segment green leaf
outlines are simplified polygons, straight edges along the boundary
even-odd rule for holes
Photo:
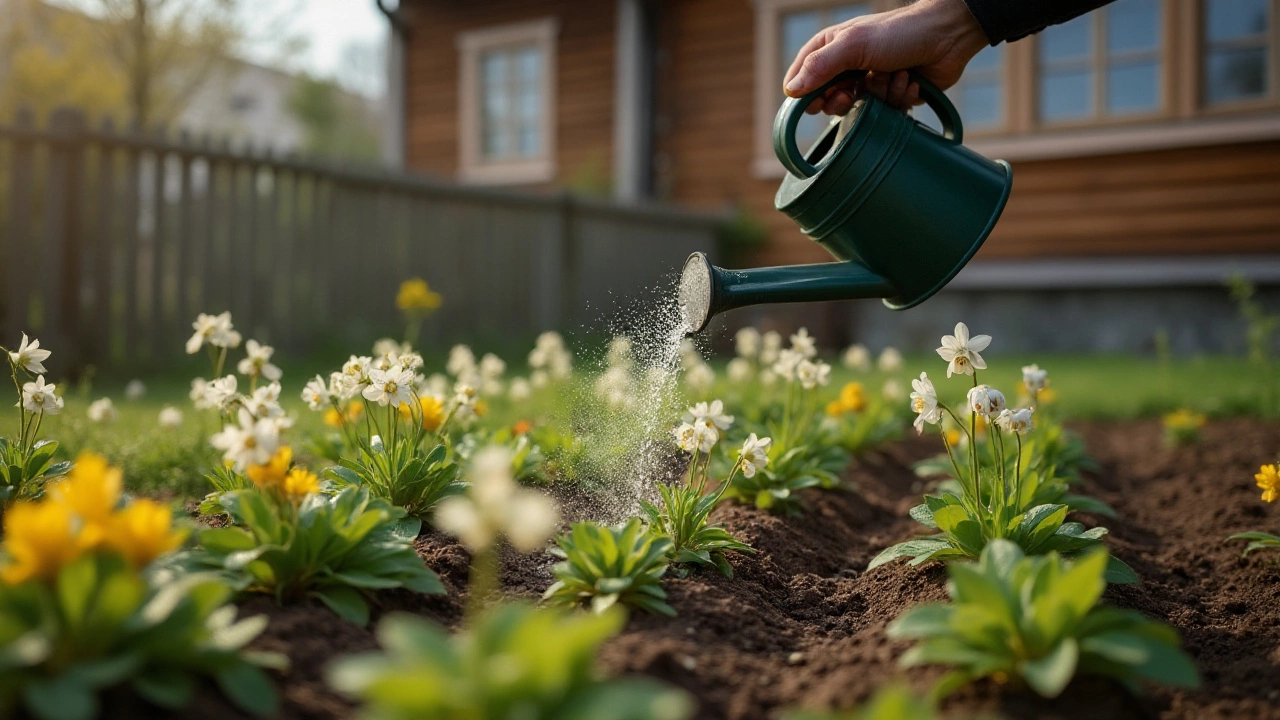
[[[89,686],[75,677],[73,673],[65,672],[61,675],[47,679],[32,680],[23,689],[23,696],[27,706],[34,716],[42,720],[89,720],[97,714],[97,702]]]
[[[218,554],[229,554],[235,552],[256,548],[257,542],[251,533],[241,528],[216,528],[202,531],[198,536],[199,543],[205,549]]]
[[[910,540],[887,548],[870,561],[866,570],[870,570],[902,557],[915,557],[952,547],[946,538],[934,537]]]
[[[175,711],[184,709],[190,702],[194,693],[195,685],[193,678],[187,673],[174,668],[162,668],[132,678],[131,685],[138,694],[148,701],[160,707]]]
[[[925,604],[915,606],[889,624],[886,630],[888,636],[895,639],[927,637],[944,634],[949,631],[949,623],[954,611],[953,606],[938,604]]]
[[[271,681],[261,669],[243,662],[235,662],[219,670],[215,676],[218,686],[231,702],[240,709],[258,717],[272,716],[278,712],[279,698]]]
[[[334,613],[345,620],[362,627],[368,624],[369,616],[369,610],[368,605],[363,596],[355,589],[345,586],[332,586],[314,590],[312,594],[323,602]]]
[[[1141,581],[1134,570],[1123,562],[1113,556],[1109,556],[1104,577],[1107,583],[1114,584],[1140,585]]]
[[[94,599],[98,576],[96,559],[91,555],[85,555],[61,569],[57,578],[57,592],[62,612],[68,625],[74,627],[79,625],[83,620],[90,602]]]
[[[1033,689],[1043,697],[1054,698],[1061,694],[1074,675],[1079,657],[1079,646],[1074,638],[1065,638],[1046,656],[1033,660],[1023,661],[1019,667],[1019,671]]]

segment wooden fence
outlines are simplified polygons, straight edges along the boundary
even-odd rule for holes
[[[200,141],[116,130],[108,123],[91,129],[77,110],[53,112],[47,127],[37,127],[26,112],[0,133],[0,343],[16,343],[20,331],[35,333],[70,365],[160,362],[181,352],[196,313],[230,310],[244,335],[301,352],[328,338],[366,338],[376,328],[396,327],[394,296],[400,281],[420,275],[445,296],[445,305],[428,323],[429,337],[446,340],[487,332],[517,336],[577,324],[677,271],[689,251],[712,249],[720,218],[665,208],[630,206],[560,194],[531,194],[458,187],[412,175],[352,169]]]

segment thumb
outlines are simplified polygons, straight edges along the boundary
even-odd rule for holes
[[[831,42],[813,51],[805,57],[797,74],[785,87],[786,94],[792,97],[799,97],[816,89],[845,70],[865,69],[866,60],[867,34],[860,26],[852,26],[845,29]]]

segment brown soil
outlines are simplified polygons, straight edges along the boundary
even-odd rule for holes
[[[789,707],[847,707],[857,704],[880,685],[900,677],[922,692],[941,670],[898,671],[895,660],[906,647],[885,638],[884,625],[914,603],[945,599],[945,570],[939,565],[914,570],[897,563],[865,573],[867,562],[882,548],[918,532],[906,513],[924,490],[909,464],[937,452],[936,438],[912,438],[870,455],[849,472],[857,492],[811,492],[807,514],[787,519],[732,504],[717,510],[717,519],[758,550],[756,555],[733,555],[734,580],[708,572],[666,582],[676,620],[636,614],[623,634],[605,646],[600,662],[611,673],[645,673],[688,689],[701,703],[697,718],[767,720]],[[959,692],[946,705],[957,716],[993,711],[1010,718],[1280,718],[1280,564],[1280,554],[1261,552],[1242,558],[1242,543],[1224,543],[1227,535],[1248,529],[1280,531],[1280,517],[1260,502],[1252,478],[1258,464],[1280,451],[1280,429],[1253,419],[1210,423],[1200,444],[1184,449],[1165,449],[1158,423],[1092,424],[1079,428],[1103,471],[1086,479],[1085,490],[1114,505],[1120,518],[1108,522],[1111,548],[1143,578],[1142,586],[1109,588],[1106,601],[1145,612],[1178,627],[1203,676],[1203,688],[1190,692],[1153,688],[1138,698],[1108,680],[1080,678],[1052,703],[1010,688],[981,683]],[[352,707],[325,688],[322,668],[337,655],[374,649],[373,630],[353,627],[317,606],[281,608],[258,599],[245,604],[246,613],[268,613],[272,623],[255,647],[288,653],[294,664],[281,679],[285,718],[340,718],[352,715]],[[431,532],[419,539],[419,550],[450,590],[446,597],[425,597],[407,592],[388,592],[376,597],[375,617],[389,611],[411,611],[454,627],[460,619],[468,558],[459,545]],[[551,582],[549,556],[522,557],[508,556],[504,584],[512,594],[534,598]],[[185,718],[236,717],[217,694],[209,691]],[[121,697],[109,703],[109,717],[138,717],[136,705]]]

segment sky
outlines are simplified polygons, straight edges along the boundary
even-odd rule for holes
[[[237,0],[238,11],[250,35],[242,51],[246,59],[259,63],[336,79],[352,89],[371,95],[381,95],[385,85],[385,71],[381,57],[389,33],[388,22],[377,8],[374,0]],[[306,46],[299,52],[282,54],[280,38],[292,36],[304,40]],[[57,4],[75,7],[93,13],[102,7],[94,0],[55,0]],[[376,52],[365,52],[361,63],[354,62],[347,49],[354,44]]]

